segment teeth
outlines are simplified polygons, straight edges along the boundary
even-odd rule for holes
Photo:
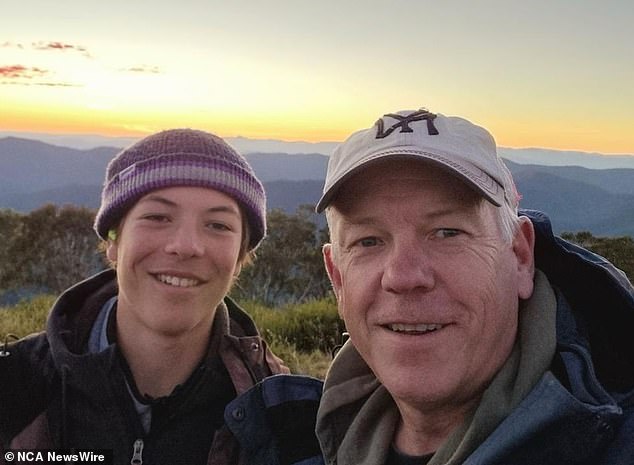
[[[199,281],[194,279],[181,278],[174,276],[164,275],[162,274],[157,276],[158,280],[166,284],[177,287],[193,287],[199,284]]]
[[[429,332],[437,330],[443,327],[441,324],[417,324],[413,325],[403,324],[392,324],[388,326],[392,331],[401,332]]]

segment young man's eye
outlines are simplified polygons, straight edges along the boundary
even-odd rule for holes
[[[232,229],[230,226],[224,223],[217,222],[213,222],[208,224],[208,228],[218,231],[231,231]]]
[[[154,222],[159,222],[159,223],[163,222],[167,222],[169,221],[169,217],[165,215],[159,214],[150,214],[142,216],[145,221],[146,220]]]

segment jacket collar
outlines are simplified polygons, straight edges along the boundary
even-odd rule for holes
[[[625,274],[604,258],[592,252],[554,235],[550,221],[544,213],[531,210],[521,210],[519,215],[525,215],[532,221],[536,233],[535,256],[536,266],[546,273],[551,284],[562,293],[572,311],[565,322],[558,317],[558,340],[565,342],[586,340],[587,347],[592,347],[592,359],[595,366],[597,377],[609,392],[628,392],[634,390],[634,352],[631,340],[631,328],[634,328],[634,288]]]
[[[88,392],[98,392],[115,366],[119,364],[120,355],[117,343],[98,353],[90,353],[86,348],[92,327],[105,303],[117,294],[116,273],[111,268],[93,276],[68,289],[57,300],[52,309],[47,322],[47,333],[53,360],[58,370],[67,372],[70,384],[76,379],[77,387]],[[226,297],[221,303],[216,311],[208,353],[208,357],[216,357],[219,352],[236,386],[237,392],[242,392],[252,386],[254,382],[271,373],[271,366],[274,372],[289,372],[278,359],[270,353],[261,338],[251,317],[245,312],[230,298]]]

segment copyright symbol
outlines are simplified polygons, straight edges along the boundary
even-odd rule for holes
[[[4,457],[7,462],[11,462],[14,460],[15,456],[15,454],[14,453],[9,451],[5,453]]]

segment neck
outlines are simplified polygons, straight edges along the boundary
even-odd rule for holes
[[[472,404],[464,405],[459,408],[452,408],[449,412],[445,409],[421,411],[419,407],[400,404],[398,406],[401,417],[394,436],[394,443],[397,449],[406,454],[418,456],[430,454],[438,450],[454,430],[463,424],[472,409]]]
[[[120,311],[117,316],[117,340],[125,357],[139,392],[156,398],[170,395],[176,386],[185,382],[190,376],[206,354],[211,332],[211,321],[207,327],[196,328],[188,333],[176,335],[168,335],[155,332],[147,329],[136,329],[131,325],[120,322]]]

